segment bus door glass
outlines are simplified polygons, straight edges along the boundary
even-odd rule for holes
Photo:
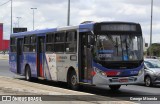
[[[20,74],[21,72],[22,67],[23,63],[23,52],[22,54],[23,50],[23,39],[21,38],[19,39],[17,39],[17,73]]]
[[[44,57],[44,49],[45,37],[41,36],[43,37],[38,37],[37,50],[37,76],[40,77],[44,77],[43,65],[45,64],[43,64],[44,60],[43,61]]]
[[[88,33],[83,33],[81,36],[81,65],[80,63],[81,67],[81,76],[83,77],[81,77],[84,82],[88,83],[92,83],[92,74],[91,76],[92,68],[92,59],[91,48],[89,44],[89,40],[90,34]]]

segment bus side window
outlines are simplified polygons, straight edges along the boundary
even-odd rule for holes
[[[43,46],[44,43],[42,37],[40,40],[40,53],[44,52],[44,44]]]
[[[66,45],[65,49],[67,49],[64,51],[69,52],[77,52],[77,32],[75,31],[69,31],[71,32],[67,32],[66,37],[66,44],[65,47]]]
[[[53,52],[54,50],[54,44],[53,46],[54,39],[53,41],[54,37],[54,33],[49,33],[47,34],[46,35],[46,52]]]
[[[26,52],[35,52],[36,50],[36,36],[34,35],[28,35],[30,36],[25,36],[24,39],[24,46],[23,51]]]
[[[30,52],[35,52],[36,48],[36,36],[32,35],[34,36],[31,36],[31,41],[30,48]]]
[[[10,43],[10,51],[12,52],[16,52],[17,51],[16,48],[16,38],[14,37],[12,37]]]
[[[64,45],[65,47],[65,32],[59,32],[61,33],[56,33],[54,39],[55,40],[54,45],[54,51],[57,52],[64,52],[64,47],[65,49]]]

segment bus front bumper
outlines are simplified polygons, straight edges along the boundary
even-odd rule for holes
[[[138,84],[142,84],[144,81],[144,73],[138,76],[123,77],[108,77],[99,75],[95,75],[93,78],[93,84],[96,85],[127,85]]]

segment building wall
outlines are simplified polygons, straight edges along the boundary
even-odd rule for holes
[[[4,24],[0,23],[0,51],[7,50],[9,49],[9,40],[3,40],[3,25]]]

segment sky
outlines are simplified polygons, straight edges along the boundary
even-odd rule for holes
[[[149,43],[150,41],[150,32],[151,10],[151,0],[70,0],[71,2],[70,6],[71,10],[70,15],[70,25],[77,25],[84,21],[120,21],[133,22],[140,23],[142,28],[143,36],[145,38],[145,42]],[[22,27],[27,27],[29,31],[33,29],[33,10],[30,8],[37,8],[34,13],[35,18],[35,22],[34,28],[37,29],[41,29],[58,27],[62,27],[67,25],[67,16],[68,0],[13,0],[13,27],[18,27],[18,21],[17,17],[21,17],[19,20],[19,26]],[[160,43],[160,0],[153,0],[153,29],[152,42],[155,43]],[[9,39],[10,34],[11,20],[11,4],[9,1],[8,3],[2,6],[0,6],[0,23],[4,23],[4,39]],[[0,0],[0,5],[8,1],[10,0]]]

